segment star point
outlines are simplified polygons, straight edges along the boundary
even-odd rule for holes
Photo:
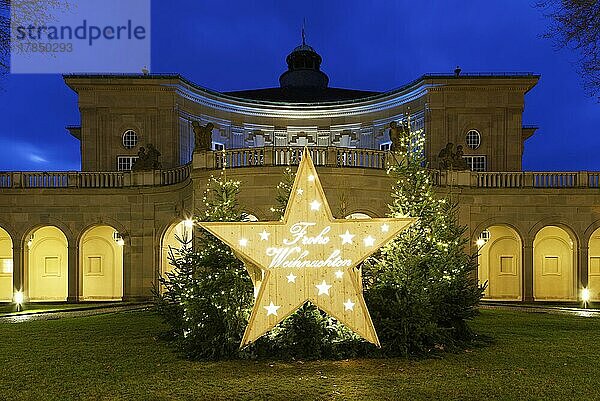
[[[314,182],[315,178],[315,176],[311,174],[308,176],[308,181],[313,182]]]
[[[318,294],[316,295],[329,295],[329,290],[332,286],[333,285],[329,285],[323,280],[321,284],[315,285],[315,286],[318,290]]]
[[[248,240],[245,238],[240,238],[239,241],[239,245],[242,247],[246,247],[248,244]]]
[[[304,191],[302,188],[298,188],[296,192],[298,196],[302,196],[302,195]]]
[[[382,223],[381,230],[383,233],[387,233],[389,230],[389,225],[385,223],[383,225]]]
[[[296,276],[292,273],[291,273],[287,276],[286,277],[288,281],[288,283],[295,283],[296,281],[297,276]]]
[[[344,272],[340,270],[337,270],[335,273],[336,278],[338,279],[342,279],[343,277]]]
[[[364,239],[364,245],[368,247],[372,247],[374,245],[375,241],[375,239],[371,236],[370,235],[365,238]]]
[[[264,230],[260,233],[259,233],[261,241],[267,241],[269,239],[270,233],[265,230]]]
[[[311,209],[311,210],[316,211],[320,210],[321,204],[319,201],[315,200],[314,201],[310,203]]]
[[[349,299],[345,302],[344,303],[345,311],[353,311],[353,310],[355,303]]]

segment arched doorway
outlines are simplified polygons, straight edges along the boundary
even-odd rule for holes
[[[0,302],[10,302],[12,299],[14,290],[13,287],[13,245],[11,237],[5,230],[0,227]]]
[[[484,230],[477,241],[479,251],[478,260],[478,278],[481,284],[487,282],[484,298],[492,300],[522,300],[522,242],[518,233],[510,227],[502,225],[494,225]]]
[[[576,267],[574,261],[574,255],[576,255],[576,246],[566,230],[556,226],[546,226],[536,234],[534,242],[534,298],[537,300],[553,300],[560,301],[577,299],[575,288],[576,279]]]
[[[26,238],[27,256],[26,272],[28,285],[28,296],[30,301],[66,301],[68,293],[68,245],[67,238],[61,230],[53,226],[45,226],[34,231]]]
[[[193,222],[190,220],[186,220],[179,223],[171,225],[163,237],[161,243],[161,258],[160,275],[164,277],[165,273],[173,271],[174,266],[170,263],[169,254],[170,249],[179,250],[185,244],[181,241],[188,241],[187,246],[191,245],[192,234],[193,230]]]
[[[80,276],[82,288],[80,299],[88,301],[98,301],[121,300],[123,295],[123,247],[121,237],[113,227],[103,225],[94,227],[86,231],[80,240]]]
[[[589,240],[588,272],[588,285],[590,300],[595,301],[600,300],[600,228],[593,232]]]

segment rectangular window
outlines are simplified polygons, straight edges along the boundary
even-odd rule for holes
[[[500,256],[500,273],[503,274],[514,274],[514,271],[513,256]]]
[[[212,142],[212,149],[216,151],[221,151],[225,150],[225,145],[221,143],[216,142]]]
[[[13,271],[13,262],[12,258],[0,258],[0,275],[12,275]]]
[[[487,171],[487,163],[486,156],[463,156],[469,169],[473,171]]]
[[[133,165],[138,158],[138,156],[118,156],[117,159],[117,170],[120,171],[131,171]]]
[[[589,274],[592,275],[600,275],[600,257],[596,256],[592,256],[591,258],[590,256],[589,270]]]
[[[46,256],[44,260],[44,276],[59,276],[61,275],[60,268],[60,260],[58,256]]]
[[[542,274],[545,275],[560,275],[560,261],[559,256],[544,256],[543,263]]]
[[[87,267],[86,271],[88,275],[102,275],[102,257],[100,256],[89,256],[87,262]]]
[[[389,151],[391,148],[391,142],[384,142],[379,145],[379,149],[385,151]]]

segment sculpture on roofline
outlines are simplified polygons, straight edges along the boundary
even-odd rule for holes
[[[192,124],[195,140],[195,146],[194,151],[208,151],[212,150],[212,131],[215,127],[213,123],[209,123],[205,126],[201,126],[198,121],[193,121]]]
[[[403,144],[403,139],[405,139],[407,135],[407,131],[405,125],[401,123],[399,126],[396,121],[392,121],[389,126],[390,128],[390,132],[389,134],[391,142],[392,142],[391,151],[402,151],[402,152],[406,151],[406,147]]]
[[[155,148],[153,144],[147,144],[147,150],[143,147],[140,148],[138,152],[138,158],[132,166],[132,171],[146,171],[157,170],[162,168],[162,164],[158,160],[161,155],[161,153]]]
[[[455,170],[467,170],[468,168],[466,161],[463,157],[464,153],[462,145],[458,145],[456,148],[456,152],[454,152],[454,143],[449,143],[438,153],[439,168],[442,170],[446,170],[450,169]]]

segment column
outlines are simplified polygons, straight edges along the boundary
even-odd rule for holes
[[[523,248],[522,262],[523,268],[523,301],[527,301],[529,302],[534,301],[534,285],[533,281],[534,277],[534,259],[533,244],[528,242]]]
[[[82,287],[80,282],[82,278],[79,273],[79,264],[78,255],[79,257],[78,247],[73,241],[69,241],[68,246],[68,293],[67,302],[71,303],[75,303],[79,302],[80,292]]]

